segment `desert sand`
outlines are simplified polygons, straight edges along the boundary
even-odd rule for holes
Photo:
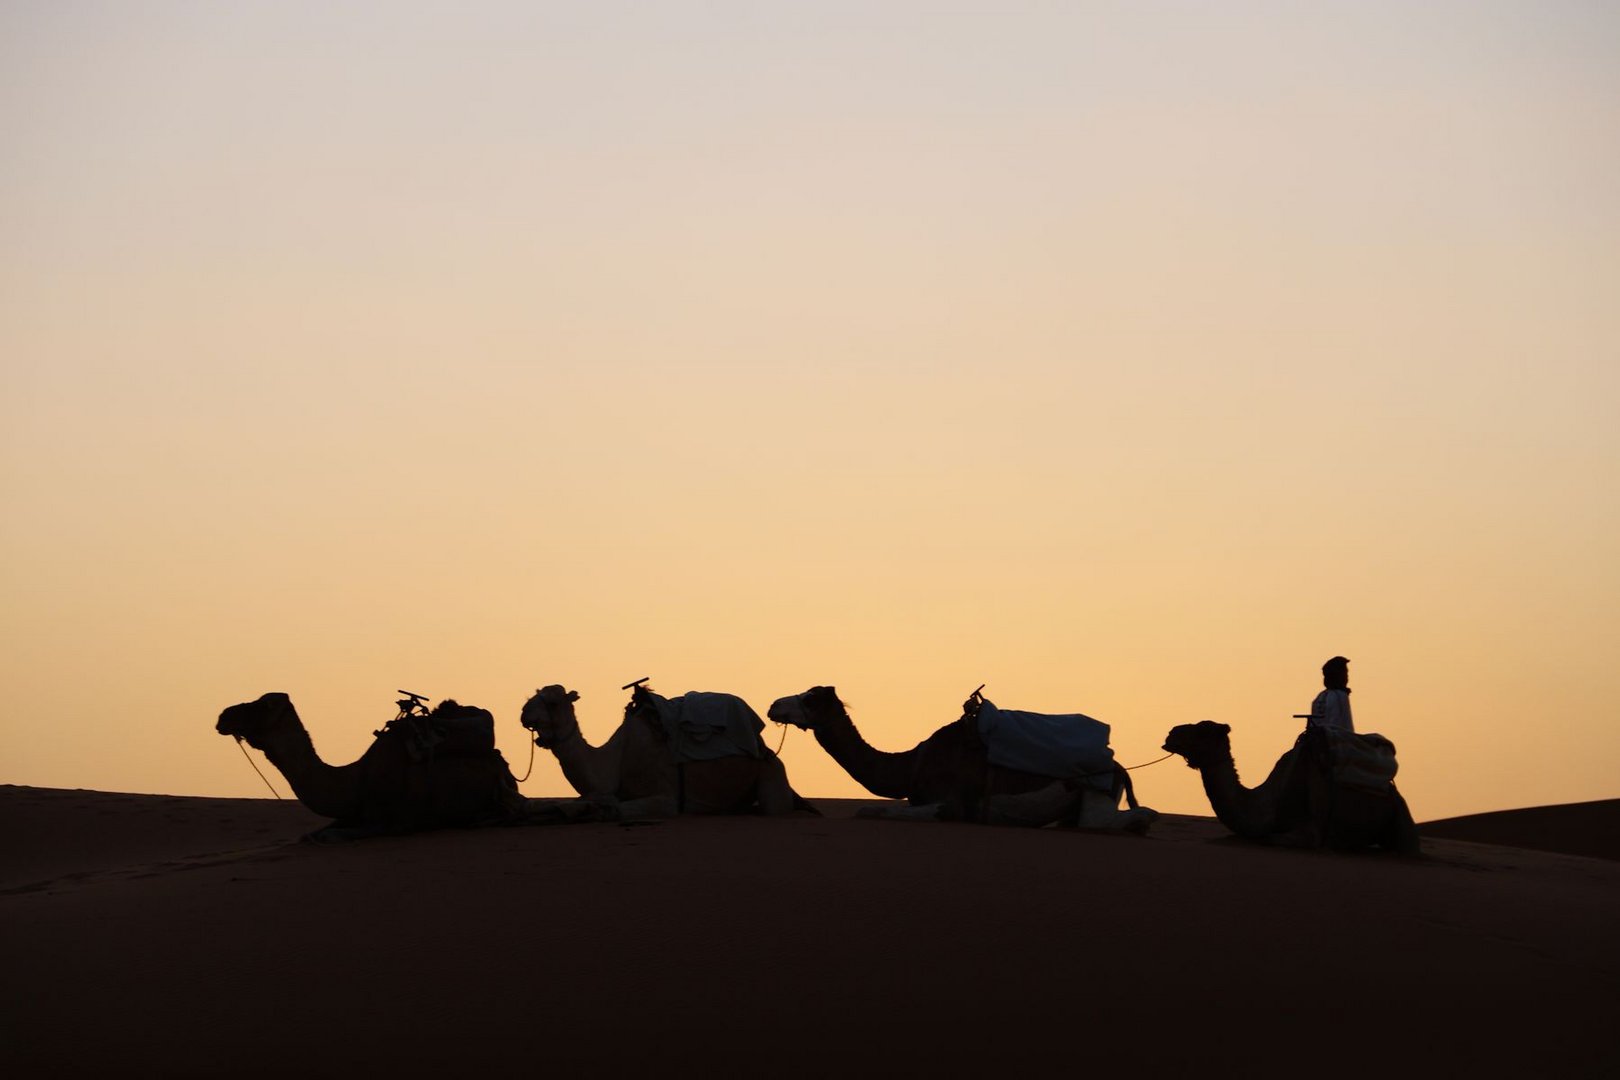
[[[1610,1076],[1620,1061],[1613,1024],[1620,1007],[1620,800],[1460,819],[1425,827],[1425,857],[1413,860],[1268,849],[1231,839],[1212,818],[1166,816],[1147,837],[857,819],[858,801],[816,800],[826,816],[446,831],[330,846],[298,841],[322,821],[292,801],[185,798],[0,786],[0,1068],[9,1076],[431,1076],[436,1075],[973,1076],[1130,1070],[1130,1075]]]

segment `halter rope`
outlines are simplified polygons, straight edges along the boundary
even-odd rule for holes
[[[529,760],[527,769],[523,777],[514,779],[520,784],[526,781],[531,773],[534,761],[534,751],[537,744],[535,739],[531,739],[529,749]]]
[[[238,735],[234,739],[250,765],[270,790],[273,796],[278,800],[282,798],[270,783],[248,753],[244,744],[244,740],[242,736]]]

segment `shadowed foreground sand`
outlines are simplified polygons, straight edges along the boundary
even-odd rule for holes
[[[1149,838],[854,819],[855,801],[818,800],[826,819],[687,819],[646,826],[607,825],[445,832],[335,846],[299,844],[296,837],[322,822],[296,804],[0,787],[0,1067],[10,1076],[362,1075],[368,1080],[498,1068],[533,1075],[1001,1076],[1015,1071],[1129,1069],[1137,1075],[1608,1075],[1620,1061],[1612,1025],[1620,1010],[1620,801],[1557,808],[1559,840],[1608,859],[1425,836],[1426,858],[1414,861],[1269,850],[1230,840],[1212,819],[1168,816]],[[1539,834],[1527,811],[1436,824],[1450,834],[1525,844]]]

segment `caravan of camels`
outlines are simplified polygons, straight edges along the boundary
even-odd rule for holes
[[[519,719],[537,747],[553,753],[576,798],[526,798],[495,743],[492,713],[448,699],[429,710],[422,696],[402,691],[398,712],[358,760],[341,766],[322,762],[287,693],[273,693],[223,710],[215,729],[261,751],[307,808],[332,821],[309,838],[339,840],[448,827],[643,821],[681,815],[819,813],[790,784],[784,764],[761,737],[766,724],[741,697],[722,693],[657,694],[642,679],[623,688],[632,692],[618,727],[598,746],[586,740],[574,711],[579,694],[555,683],[541,688],[523,704]],[[1055,715],[1000,709],[976,689],[959,715],[907,750],[881,751],[865,741],[833,686],[817,686],[773,702],[768,719],[810,731],[824,751],[870,794],[890,802],[865,809],[862,816],[1040,827],[1053,826],[1146,834],[1159,814],[1137,802],[1129,772],[1114,760],[1106,724],[1079,713]],[[1243,787],[1232,760],[1228,726],[1207,721],[1173,728],[1162,747],[1200,773],[1217,820],[1238,837],[1283,846],[1418,852],[1417,831],[1395,782],[1394,746],[1377,734],[1358,735],[1345,723],[1325,723],[1314,705],[1304,733],[1257,788]],[[1335,660],[1324,666],[1331,706]]]

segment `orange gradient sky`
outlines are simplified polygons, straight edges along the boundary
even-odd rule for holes
[[[1290,742],[1328,655],[1349,655],[1358,725],[1393,738],[1417,818],[1620,795],[1614,675],[1620,632],[1620,13],[1593,3],[705,4],[8,2],[0,12],[0,686],[0,783],[202,795],[267,794],[213,720],[224,705],[286,690],[329,761],[358,756],[402,688],[484,705],[518,773],[528,758],[517,709],[538,684],[566,683],[594,742],[617,723],[625,682],[739,693],[756,707],[819,683],[836,684],[873,744],[899,750],[952,718],[975,685],[1005,708],[1086,712],[1110,723],[1122,762],[1151,760],[1170,726],[1203,718],[1231,723],[1238,766],[1255,783]],[[814,797],[861,793],[805,733],[792,731],[782,753],[797,788]],[[1208,813],[1194,773],[1170,761],[1136,774],[1143,802],[1169,812]],[[565,795],[561,773],[543,756],[524,790]]]

